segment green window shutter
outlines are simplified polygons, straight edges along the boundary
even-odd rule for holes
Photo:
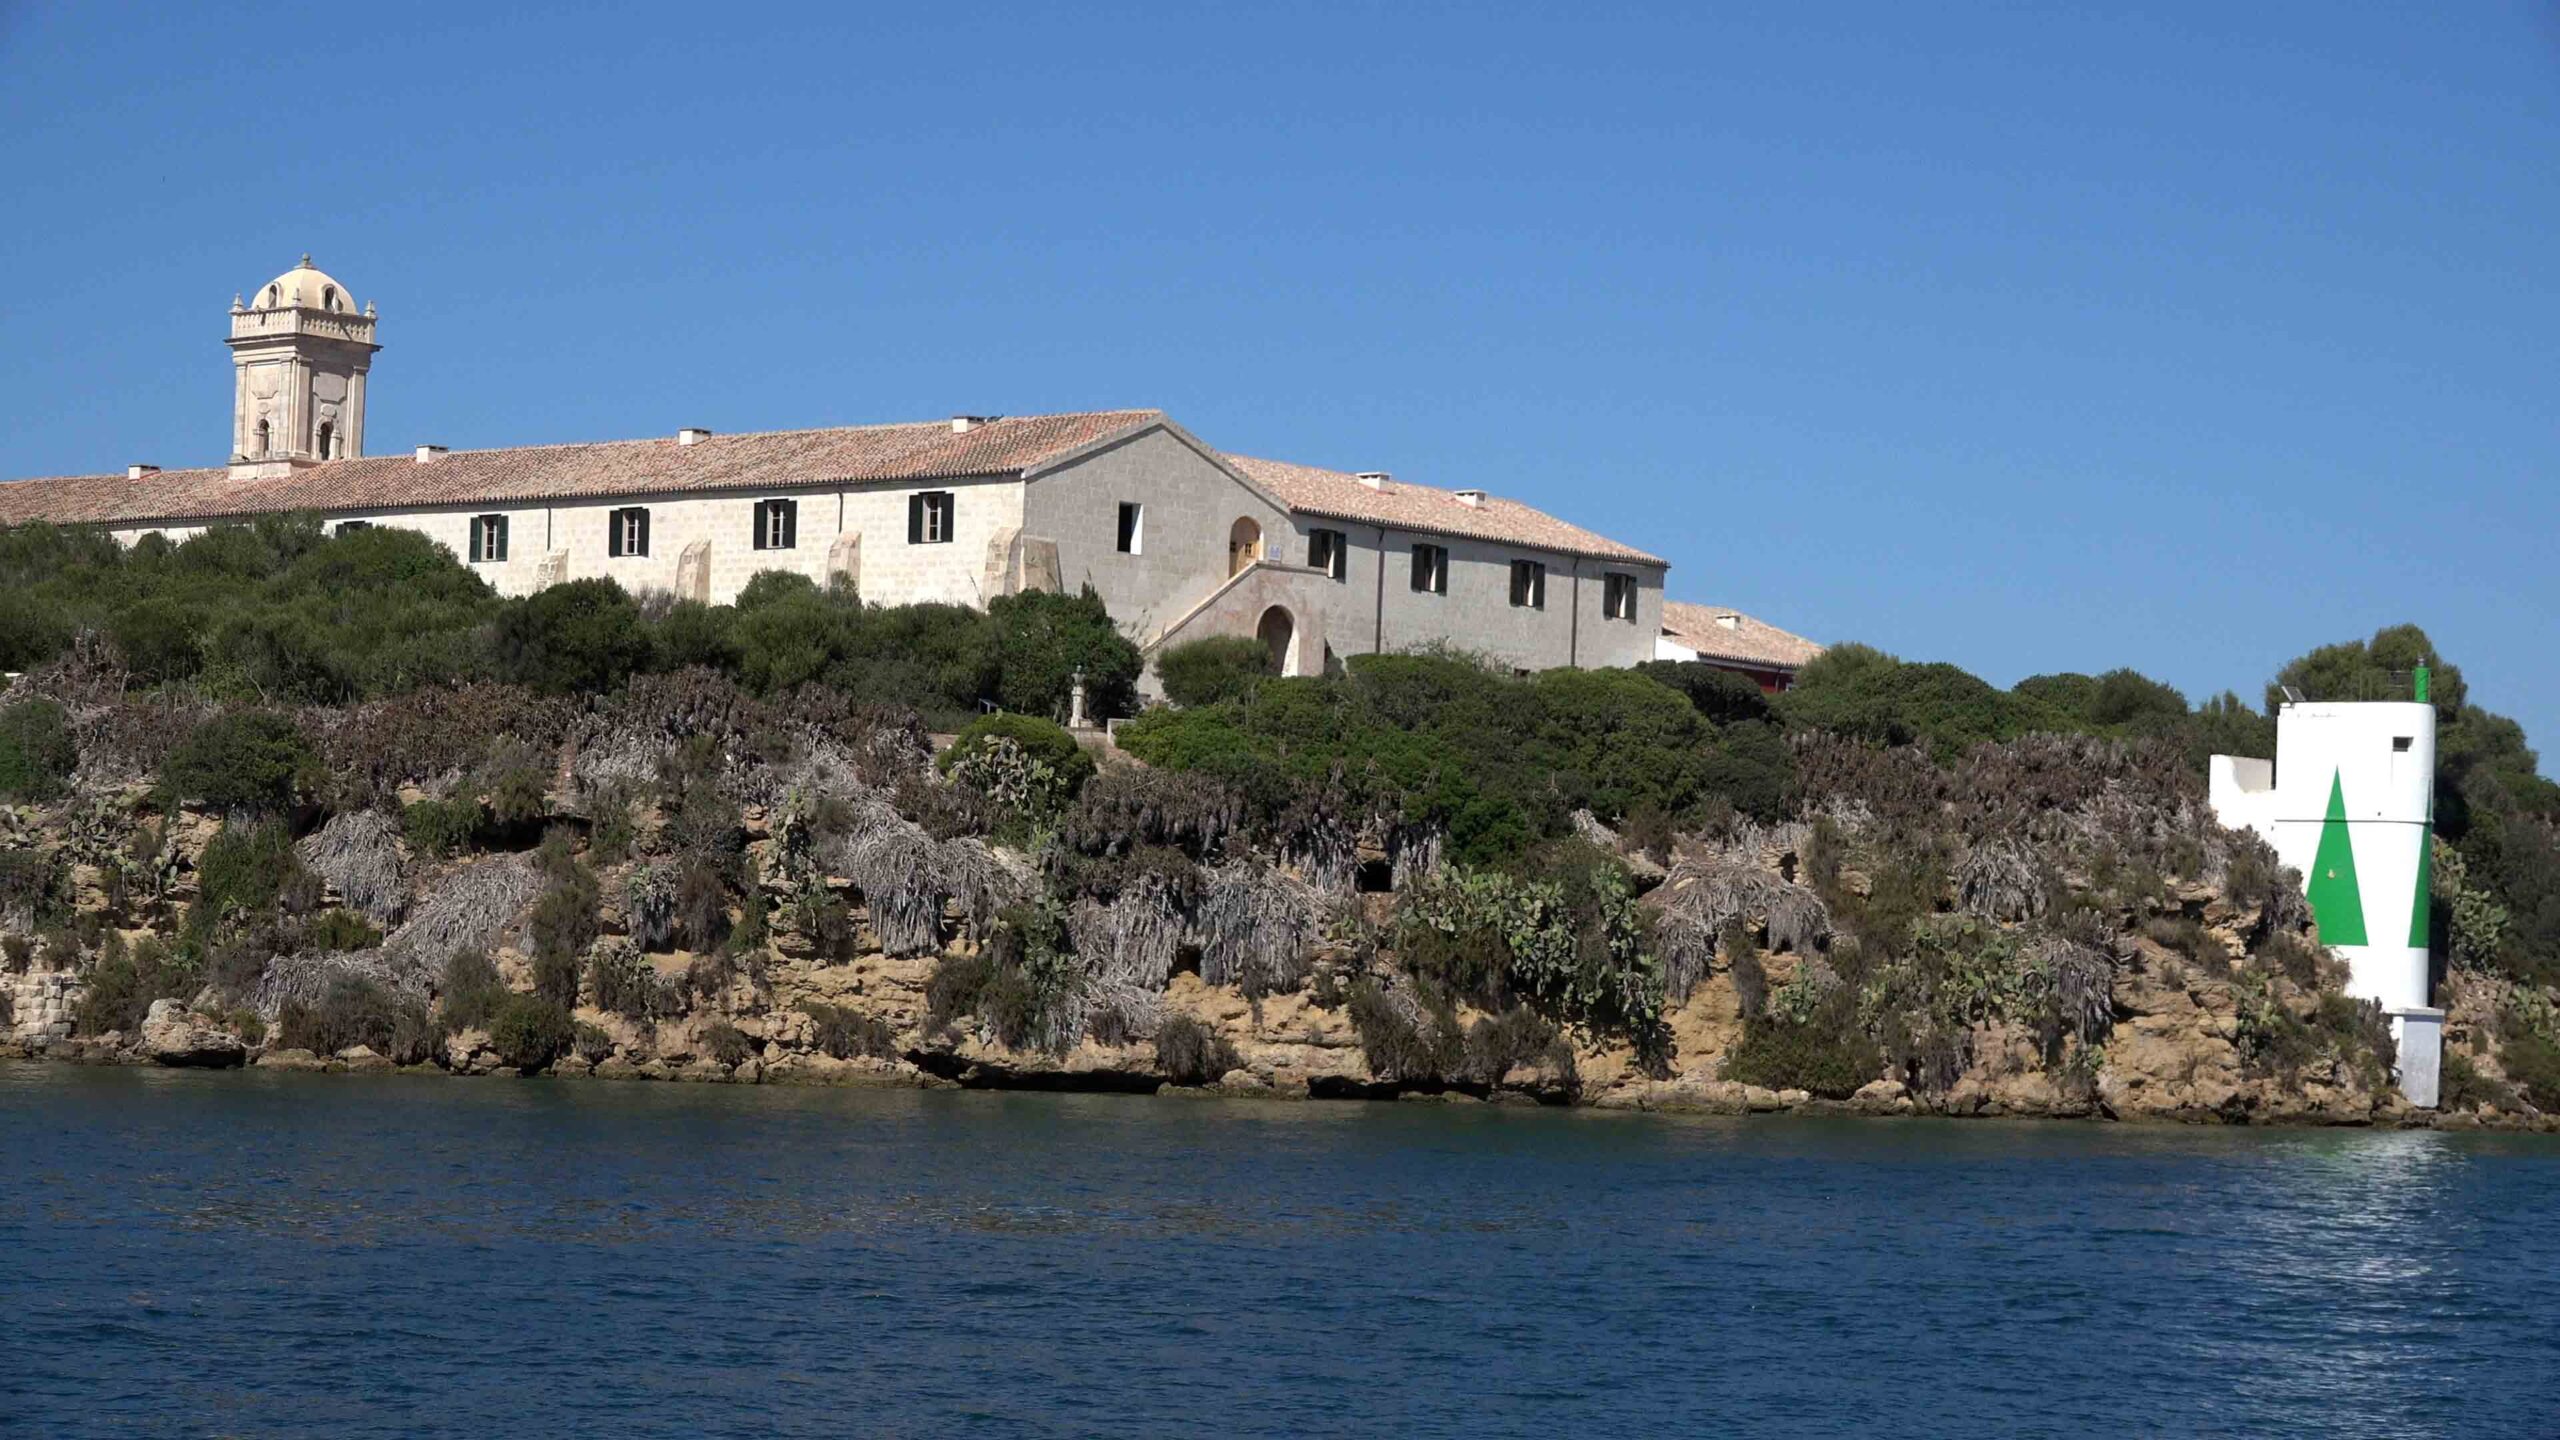
[[[2307,897],[2315,915],[2320,943],[2331,946],[2360,946],[2369,943],[2342,788],[2342,773],[2333,771],[2332,791],[2307,887]]]
[[[618,509],[608,512],[608,558],[619,558],[623,553],[622,539],[623,527],[623,511]]]
[[[923,535],[925,495],[920,494],[910,496],[908,519],[908,544],[922,543]]]
[[[496,541],[495,546],[496,558],[503,563],[508,557],[509,522],[506,516],[491,517],[496,528]]]
[[[782,543],[784,549],[796,549],[796,527],[797,505],[796,501],[787,500],[778,502],[782,513]]]
[[[649,538],[649,528],[650,514],[646,508],[638,508],[636,512],[638,521],[638,537],[637,554],[644,557],[650,553]]]
[[[770,519],[769,511],[773,502],[757,502],[751,509],[751,548],[758,551],[768,549],[767,538]]]

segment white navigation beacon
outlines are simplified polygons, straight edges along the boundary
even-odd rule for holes
[[[2255,831],[2272,845],[2283,863],[2300,871],[2323,943],[2336,951],[2351,970],[2347,994],[2379,1002],[2389,1017],[2399,1052],[2398,1081],[2409,1102],[2431,1109],[2437,1102],[2443,1011],[2432,1008],[2428,899],[2437,721],[2423,664],[2412,677],[2412,699],[2404,701],[2308,701],[2289,692],[2277,715],[2277,759],[2212,756],[2209,785],[2211,804],[2223,825]]]

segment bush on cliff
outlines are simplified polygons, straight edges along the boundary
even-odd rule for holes
[[[54,799],[64,791],[77,767],[78,753],[63,707],[48,698],[30,697],[0,710],[0,799],[38,803]]]
[[[489,1024],[490,1046],[507,1065],[525,1073],[539,1071],[569,1051],[577,1039],[576,1029],[566,1009],[532,994],[511,994],[499,1005]]]
[[[435,1017],[441,1030],[449,1035],[466,1029],[487,1028],[510,995],[493,961],[484,951],[462,950],[449,957],[437,988],[438,996]]]
[[[1177,1014],[1167,1016],[1159,1025],[1153,1045],[1157,1066],[1169,1081],[1178,1085],[1195,1086],[1209,1084],[1242,1065],[1241,1058],[1232,1043],[1193,1016]]]
[[[324,1057],[359,1045],[400,1064],[422,1064],[433,1057],[441,1032],[432,1021],[424,1003],[399,994],[370,979],[345,975],[333,981],[314,1004],[288,999],[280,1009],[276,1040],[281,1047],[306,1049]]]
[[[2541,1036],[2528,1034],[2510,1037],[2499,1051],[2499,1061],[2507,1076],[2536,1108],[2550,1113],[2560,1113],[2560,1045]]]
[[[249,710],[226,713],[199,725],[171,754],[163,770],[164,784],[180,799],[216,811],[272,815],[290,809],[300,789],[319,778],[313,749],[290,717],[269,711]]]
[[[1169,647],[1157,656],[1156,667],[1165,696],[1175,704],[1188,707],[1243,699],[1273,673],[1269,648],[1258,638],[1235,636],[1212,636]]]
[[[1883,1073],[1884,1057],[1841,1006],[1798,1023],[1773,1016],[1746,1025],[1743,1038],[1725,1054],[1723,1078],[1772,1090],[1801,1089],[1821,1098],[1844,1099]]]
[[[858,1057],[890,1058],[896,1054],[895,1035],[887,1023],[876,1017],[840,1007],[807,1001],[801,1007],[811,1020],[811,1043],[820,1052],[834,1059],[843,1060]]]
[[[197,969],[185,955],[151,937],[129,945],[111,931],[85,974],[86,991],[73,1016],[75,1032],[88,1037],[119,1031],[130,1037],[141,1024],[152,1001],[164,998],[182,998],[195,992],[200,983]]]
[[[1007,710],[1064,720],[1068,718],[1074,677],[1080,673],[1085,683],[1088,714],[1097,719],[1129,714],[1142,661],[1136,646],[1122,635],[1097,593],[1088,585],[1074,596],[1043,590],[995,597],[989,604],[999,676],[994,699]]]
[[[619,585],[607,579],[580,579],[546,587],[501,612],[495,634],[495,661],[499,677],[550,694],[598,694],[616,689],[651,661],[650,637],[637,606]]]

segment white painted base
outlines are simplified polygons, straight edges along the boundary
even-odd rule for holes
[[[2404,1097],[2417,1108],[2434,1109],[2439,1105],[2443,1010],[2425,1007],[2413,1007],[2389,1011],[2398,1052],[2397,1080]]]

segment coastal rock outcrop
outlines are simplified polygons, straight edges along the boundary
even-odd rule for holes
[[[224,1068],[245,1064],[249,1049],[239,1037],[220,1028],[208,1019],[190,1013],[181,1001],[164,999],[151,1003],[141,1027],[137,1047],[140,1052],[160,1064],[173,1067]]]

